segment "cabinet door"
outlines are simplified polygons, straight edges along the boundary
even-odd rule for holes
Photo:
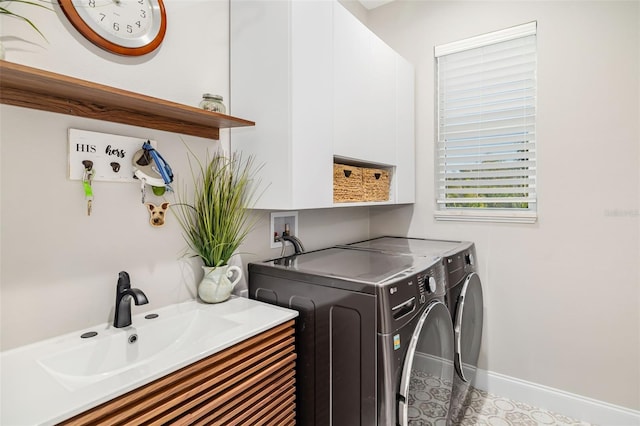
[[[396,150],[396,136],[397,118],[395,113],[398,102],[396,84],[396,59],[398,55],[393,49],[371,32],[370,47],[369,88],[366,103],[368,119],[367,124],[367,133],[369,140],[362,148],[365,152],[369,152],[373,162],[397,165]]]
[[[293,1],[291,16],[291,91],[290,95],[291,103],[291,182],[293,194],[292,208],[320,208],[331,207],[333,203],[332,179],[333,173],[333,147],[331,142],[333,135],[331,122],[333,118],[333,100],[331,95],[333,85],[332,62],[332,16],[333,2],[323,1]]]
[[[415,169],[416,165],[415,152],[415,82],[415,72],[412,64],[398,55],[396,59],[396,100],[396,153],[397,165],[393,183],[395,192],[395,203],[415,203]]]
[[[232,149],[255,155],[256,163],[262,166],[259,177],[262,186],[258,190],[260,196],[254,208],[268,209],[324,208],[332,206],[332,162],[333,158],[332,133],[332,37],[331,24],[333,3],[324,1],[258,1],[238,0],[230,2],[231,114],[251,117],[257,125],[250,129],[239,129],[231,134]]]
[[[333,90],[334,102],[334,151],[336,155],[354,158],[358,158],[362,155],[360,147],[365,144],[368,118],[366,109],[362,107],[368,95],[369,86],[367,78],[369,70],[368,66],[369,54],[369,36],[368,29],[362,25],[342,6],[336,3],[334,7],[334,21],[333,34],[334,86]]]
[[[395,160],[395,116],[395,52],[375,35],[339,3],[334,3],[333,47],[334,51],[334,153],[338,156],[382,164],[394,164]]]
[[[290,62],[289,39],[290,35],[289,6],[287,2],[241,1],[230,1],[230,115],[251,117],[257,126],[250,128],[234,129],[231,133],[231,148],[242,152],[244,156],[255,155],[255,163],[262,166],[259,177],[263,186],[257,192],[262,194],[256,203],[255,208],[270,208],[289,205],[291,198],[291,172],[289,164],[290,140],[290,109],[289,94],[290,80],[289,76]]]

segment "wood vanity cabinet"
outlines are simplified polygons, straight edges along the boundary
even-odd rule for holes
[[[246,424],[295,425],[295,378],[294,321],[289,321],[188,366],[61,423],[61,425],[174,425],[239,425]]]
[[[230,136],[233,148],[255,156],[258,163],[263,164],[261,179],[268,186],[254,207],[261,209],[297,209],[334,207],[333,192],[333,161],[385,167],[393,171],[392,196],[389,204],[414,202],[414,152],[414,70],[412,65],[387,45],[336,1],[266,1],[232,0],[230,4],[230,58],[231,108],[234,114],[254,117],[258,124],[253,128],[234,129]]]

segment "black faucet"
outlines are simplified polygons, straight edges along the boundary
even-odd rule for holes
[[[281,256],[284,256],[285,246],[285,241],[287,241],[291,242],[294,247],[295,254],[297,255],[303,253],[305,250],[303,245],[301,241],[296,237],[292,235],[283,235],[279,237],[276,239],[282,243],[282,251]]]
[[[131,287],[129,274],[125,271],[121,271],[118,278],[116,294],[114,325],[115,328],[122,328],[131,325],[131,299],[134,300],[135,305],[143,305],[148,303],[148,300],[145,294],[141,290]]]

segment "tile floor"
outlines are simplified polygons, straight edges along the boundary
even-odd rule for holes
[[[456,424],[462,426],[538,426],[543,425],[566,426],[570,425],[593,426],[588,423],[546,410],[506,398],[490,394],[479,389],[471,388],[466,398],[464,413]],[[409,390],[409,426],[446,426],[447,409],[450,395],[449,387],[439,381],[441,380],[429,374],[413,370]]]
[[[464,418],[458,423],[462,426],[528,426],[551,425],[561,426],[572,425],[588,426],[591,424],[556,413],[502,397],[490,394],[484,391],[472,388],[467,398]]]

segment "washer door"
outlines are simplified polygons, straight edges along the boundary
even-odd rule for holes
[[[445,424],[447,419],[451,396],[454,371],[453,363],[454,347],[454,337],[450,313],[444,304],[438,301],[433,301],[426,308],[417,324],[407,351],[403,367],[398,398],[398,420],[400,425],[421,424]]]
[[[455,367],[458,374],[465,382],[471,382],[475,376],[480,349],[482,335],[483,317],[483,295],[480,278],[476,273],[471,273],[466,278],[457,300],[454,326],[455,340]]]

